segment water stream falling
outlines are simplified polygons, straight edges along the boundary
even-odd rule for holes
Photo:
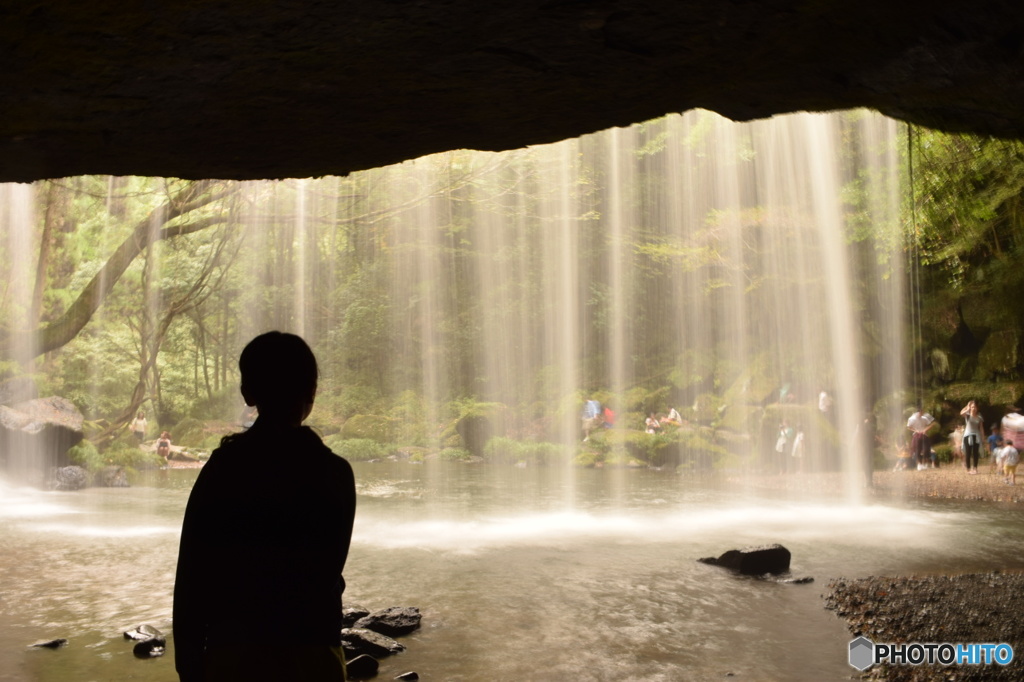
[[[322,360],[321,398],[309,420],[332,436],[353,415],[389,416],[401,442],[431,453],[454,446],[451,404],[499,404],[505,434],[520,441],[544,441],[578,451],[581,400],[596,395],[617,412],[617,426],[640,433],[646,412],[676,410],[717,448],[713,465],[728,475],[768,476],[797,466],[772,450],[780,419],[802,421],[812,445],[801,468],[847,472],[841,502],[808,502],[755,492],[747,496],[683,469],[578,468],[567,456],[548,468],[405,461],[358,464],[359,506],[346,599],[374,608],[405,602],[423,608],[427,624],[386,672],[418,667],[423,679],[714,680],[733,670],[752,680],[831,680],[846,674],[843,627],[820,607],[820,585],[801,591],[734,580],[693,561],[731,545],[788,539],[799,556],[797,569],[817,576],[915,570],[941,559],[957,565],[984,565],[995,545],[1008,562],[1016,546],[1009,532],[975,509],[859,507],[861,453],[852,437],[865,413],[873,410],[883,428],[900,431],[904,318],[895,123],[869,112],[785,116],[741,125],[696,111],[564,142],[498,154],[457,151],[340,178],[235,183],[220,232],[153,246],[145,298],[152,326],[176,283],[221,240],[229,243],[199,329],[183,314],[170,332],[190,336],[187,357],[163,353],[160,368],[163,394],[224,391],[235,402],[210,419],[234,420],[241,406],[232,389],[234,357],[247,339],[270,327],[303,333]],[[135,662],[119,640],[120,632],[147,620],[167,628],[177,530],[194,472],[163,470],[142,474],[133,488],[54,493],[0,483],[0,680],[174,679],[170,660]],[[30,185],[0,186],[5,327],[30,325],[20,307],[35,251]],[[46,636],[76,639],[79,646],[53,652],[21,648]],[[97,391],[121,371],[139,373],[127,359],[124,367],[94,367],[88,374]],[[129,348],[131,334],[108,317],[94,321]],[[834,414],[819,415],[816,400],[823,389],[834,399]],[[57,376],[42,379],[45,387],[78,386]],[[805,661],[797,669],[783,649],[799,650]],[[74,340],[65,355],[104,339]],[[826,439],[825,421],[840,435]]]

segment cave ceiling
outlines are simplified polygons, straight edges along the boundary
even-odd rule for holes
[[[787,112],[869,107],[906,121],[944,129],[1018,138],[1024,136],[1024,2],[781,0],[436,1],[200,0],[55,2],[27,0],[0,8],[0,180],[17,181],[91,173],[209,178],[276,178],[341,174],[451,149],[501,150],[549,142],[693,108],[711,109],[737,121]]]

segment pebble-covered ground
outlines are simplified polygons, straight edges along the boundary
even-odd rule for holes
[[[853,637],[864,635],[876,643],[1008,643],[1014,648],[1015,658],[1009,665],[919,665],[875,666],[864,674],[865,679],[896,682],[951,681],[1024,680],[1024,575],[994,572],[990,573],[948,576],[841,578],[831,580],[825,598],[827,607],[846,620]]]

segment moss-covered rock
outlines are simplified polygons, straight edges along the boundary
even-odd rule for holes
[[[1015,373],[1020,359],[1020,338],[1017,330],[1002,330],[990,334],[978,354],[975,379],[988,380]]]
[[[361,414],[353,416],[346,421],[339,433],[342,439],[369,439],[381,444],[394,442],[394,438],[399,426],[399,421],[392,417],[384,415],[367,415]]]

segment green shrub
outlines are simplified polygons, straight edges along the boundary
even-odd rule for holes
[[[144,451],[134,442],[127,444],[121,441],[116,441],[99,454],[101,460],[95,468],[97,469],[110,465],[120,466],[129,470],[155,468],[165,465],[165,460],[153,451]]]
[[[205,422],[190,416],[178,423],[172,430],[172,440],[174,444],[189,447],[202,447],[205,443],[208,437],[206,430]]]
[[[90,471],[95,471],[107,465],[106,464],[96,447],[89,440],[83,440],[68,450],[68,455],[71,462]]]
[[[938,461],[941,463],[950,463],[953,459],[952,452],[953,450],[951,445],[947,443],[943,443],[934,446],[933,448],[937,456]]]
[[[447,447],[440,452],[438,456],[439,459],[447,461],[470,461],[473,457],[471,453],[466,449],[460,448]]]
[[[497,462],[514,464],[523,463],[535,465],[546,465],[564,462],[569,456],[569,451],[563,446],[555,443],[527,441],[521,441],[504,437],[495,437],[488,440],[484,448],[484,456],[489,460]]]
[[[347,439],[369,439],[381,443],[393,443],[399,420],[388,416],[359,414],[353,416],[347,420],[341,430],[340,435]]]
[[[347,439],[339,435],[327,437],[324,442],[332,451],[350,461],[367,461],[385,458],[389,453],[389,448],[371,439],[363,438],[355,438]]]

